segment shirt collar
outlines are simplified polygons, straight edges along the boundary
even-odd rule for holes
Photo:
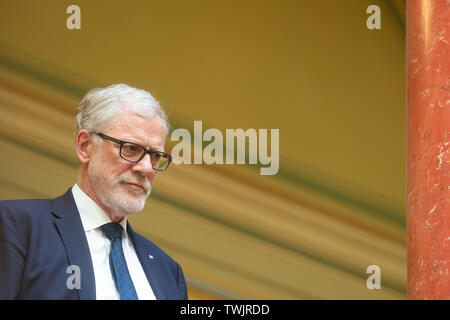
[[[107,223],[112,222],[108,215],[104,211],[96,202],[92,199],[76,184],[72,187],[72,193],[77,207],[79,212],[83,227],[85,231],[96,229]],[[124,231],[124,236],[127,236],[126,228],[127,218],[125,217],[118,223],[123,227]]]

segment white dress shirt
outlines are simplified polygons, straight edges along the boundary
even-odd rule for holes
[[[112,276],[109,263],[110,241],[104,234],[100,228],[103,224],[110,223],[111,219],[107,215],[87,194],[86,195],[76,183],[72,189],[72,193],[81,218],[82,223],[86,236],[91,256],[95,276],[96,300],[120,300],[120,296]],[[139,300],[156,300],[155,296],[142,267],[132,243],[127,234],[126,229],[126,217],[119,223],[124,229],[122,237],[122,245],[129,272]]]

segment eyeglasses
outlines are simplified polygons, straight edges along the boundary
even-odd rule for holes
[[[120,157],[127,161],[134,163],[137,163],[144,158],[146,154],[150,155],[151,162],[153,170],[163,171],[167,169],[172,159],[171,155],[162,151],[153,150],[149,150],[140,145],[135,143],[117,139],[104,134],[95,132],[90,133],[97,135],[106,140],[114,142],[120,145]]]

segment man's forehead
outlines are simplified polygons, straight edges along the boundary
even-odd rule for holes
[[[151,148],[164,149],[165,140],[166,136],[164,126],[161,118],[157,115],[151,118],[143,116],[133,112],[126,111],[124,112],[119,112],[108,121],[105,127],[101,129],[104,133],[112,136],[118,139],[124,140],[150,146]]]
[[[134,112],[123,110],[125,111],[120,111],[113,116],[111,118],[107,123],[107,127],[111,128],[124,129],[136,129],[147,130],[158,129],[163,128],[163,123],[161,118],[157,115],[150,117],[146,117]]]

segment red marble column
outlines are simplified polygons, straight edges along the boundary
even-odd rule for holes
[[[407,225],[408,247],[408,299],[450,299],[450,0],[407,0],[407,26],[406,30],[407,66]]]

